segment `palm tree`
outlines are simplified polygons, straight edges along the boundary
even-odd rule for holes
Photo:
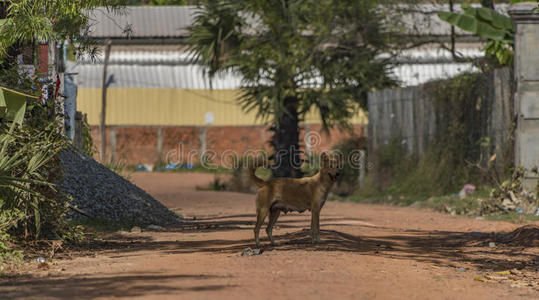
[[[349,119],[361,108],[366,108],[366,95],[369,90],[393,85],[394,81],[388,76],[389,66],[386,60],[377,59],[378,55],[388,49],[389,35],[382,24],[383,17],[376,8],[377,0],[203,0],[190,31],[189,41],[196,60],[207,67],[208,75],[212,77],[220,72],[230,71],[239,73],[243,77],[242,92],[239,102],[245,111],[255,110],[258,117],[270,122],[274,132],[271,143],[273,148],[276,167],[273,171],[273,177],[301,177],[299,153],[299,124],[307,112],[314,109],[319,112],[324,130],[336,126],[347,127]]]

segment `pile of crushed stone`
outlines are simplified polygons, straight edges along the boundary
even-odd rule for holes
[[[114,222],[127,222],[139,224],[154,224],[163,225],[177,223],[182,221],[181,217],[177,215],[144,191],[124,178],[74,148],[70,147],[59,154],[64,170],[63,180],[58,185],[61,191],[75,198],[71,205],[76,208],[69,217],[74,219],[87,217],[104,219]]]

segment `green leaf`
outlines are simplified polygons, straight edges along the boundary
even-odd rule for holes
[[[499,41],[506,41],[506,36],[509,32],[494,27],[488,23],[484,22],[473,16],[466,14],[461,14],[450,12],[439,12],[438,14],[439,18],[449,23],[466,31],[471,32],[485,38],[491,39]]]
[[[514,32],[514,25],[512,19],[495,11],[495,10],[488,8],[481,7],[477,8],[470,7],[469,5],[463,5],[462,7],[466,14],[476,17],[482,21],[487,23],[496,28],[501,29],[507,30],[513,32]]]
[[[26,108],[27,99],[24,95],[0,88],[0,117],[5,118],[19,124],[22,124]]]

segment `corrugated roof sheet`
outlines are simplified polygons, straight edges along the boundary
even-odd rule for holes
[[[114,88],[164,88],[187,89],[210,89],[210,82],[204,74],[204,68],[198,65],[192,64],[188,65],[132,64],[110,64],[107,71],[109,76],[112,76],[113,80],[109,87]],[[76,77],[76,83],[82,88],[98,88],[102,87],[103,70],[103,64],[81,64],[69,67],[68,72],[79,73]],[[212,80],[211,85],[214,89],[237,89],[241,84],[241,77],[230,72],[225,75],[220,75]]]
[[[139,88],[166,88],[189,89],[210,89],[210,82],[204,72],[204,67],[193,63],[187,53],[176,51],[113,51],[110,56],[108,73],[114,77],[110,87]],[[454,63],[450,54],[447,50],[431,48],[405,50],[396,60],[396,65],[393,71],[395,77],[404,86],[411,86],[421,84],[433,80],[448,78],[464,72],[475,70],[471,63]],[[79,73],[76,77],[78,85],[82,88],[101,88],[102,82],[103,66],[101,62],[103,57],[98,55],[97,60],[83,59],[76,64],[70,64],[68,71]],[[238,89],[241,85],[241,77],[237,74],[230,72],[220,75],[213,79],[211,85],[213,89]],[[479,44],[471,48],[461,48],[457,50],[464,58],[475,58],[483,56]],[[305,84],[310,86],[315,85],[317,80],[311,80],[312,82]]]
[[[182,51],[158,50],[152,51],[144,51],[136,50],[132,51],[124,50],[117,51],[113,50],[110,54],[109,59],[109,64],[147,64],[176,65],[180,64],[184,65],[188,64],[192,64],[192,57],[188,52]],[[87,55],[83,56],[78,59],[78,64],[101,64],[104,59],[104,53],[101,52],[92,57]]]
[[[430,63],[428,64],[405,64],[396,66],[393,70],[394,76],[401,82],[401,86],[413,86],[425,83],[430,81],[449,78],[465,72],[478,71],[471,63],[446,63],[434,64]]]
[[[91,11],[89,16],[94,20],[90,30],[90,36],[97,38],[128,38],[125,31],[126,27],[131,29],[131,37],[138,38],[175,38],[187,36],[187,28],[192,22],[194,13],[197,8],[190,6],[133,6],[126,8],[119,13],[109,11],[105,8],[98,8]]]
[[[124,88],[165,88],[188,89],[210,89],[210,82],[204,75],[201,67],[194,65],[185,66],[143,65],[111,65],[108,70],[109,76],[113,75],[113,81],[109,87]],[[405,64],[396,66],[393,70],[394,77],[404,86],[414,86],[434,80],[449,78],[465,72],[476,71],[471,63],[445,63],[441,64]],[[78,73],[76,81],[80,88],[101,88],[102,82],[103,65],[81,65],[69,71]],[[237,89],[241,87],[241,77],[233,74],[226,74],[213,79],[212,84],[213,89]]]
[[[119,14],[113,11],[109,11],[105,8],[98,8],[91,11],[90,16],[94,21],[90,29],[90,36],[97,38],[128,38],[123,29],[131,28],[131,37],[136,38],[178,38],[188,36],[187,28],[192,22],[197,9],[193,6],[129,6]],[[450,35],[450,25],[438,18],[436,11],[449,11],[449,5],[427,4],[419,5],[402,5],[396,6],[400,9],[399,16],[404,26],[409,33],[423,35]],[[508,4],[498,4],[495,9],[502,13],[507,13]],[[457,28],[455,32],[459,35],[471,35]],[[461,11],[460,5],[455,5],[455,11]],[[394,9],[395,5],[389,8]]]

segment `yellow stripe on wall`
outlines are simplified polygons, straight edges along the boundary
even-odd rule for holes
[[[107,125],[119,126],[124,125],[155,126],[200,126],[205,125],[205,116],[208,111],[214,114],[214,121],[212,125],[219,126],[230,126],[263,125],[262,121],[256,119],[255,112],[245,113],[237,103],[236,100],[239,95],[239,90],[202,90],[180,89],[122,88],[108,88],[107,93],[107,112],[106,121]],[[98,125],[101,111],[101,88],[78,88],[77,110],[87,113],[89,125]],[[367,118],[364,112],[360,111],[352,120],[352,124],[367,124]],[[314,124],[320,123],[320,119],[317,113],[313,111],[305,117],[305,123]]]

